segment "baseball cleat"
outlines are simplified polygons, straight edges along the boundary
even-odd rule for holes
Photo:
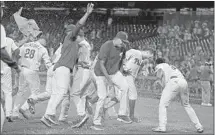
[[[135,117],[131,117],[130,120],[131,118],[132,122],[139,123],[141,122],[141,120]]]
[[[153,128],[152,131],[155,132],[165,133],[166,131],[166,130],[160,127],[156,127],[158,128]]]
[[[58,123],[54,120],[54,116],[48,115],[50,116],[44,116],[49,122],[55,125],[59,125],[59,123]],[[51,119],[51,117],[52,117],[52,118]]]
[[[31,98],[30,97],[27,101],[27,102],[29,106],[29,110],[31,114],[35,114],[35,104],[33,99]]]
[[[47,119],[43,116],[40,120],[44,125],[50,128],[51,128],[51,125]]]
[[[203,133],[204,132],[203,127],[201,127],[197,129],[198,134],[199,133]]]
[[[68,124],[70,123],[66,120],[60,120],[58,121],[60,125],[63,124]]]
[[[86,123],[89,118],[90,117],[86,114],[84,115],[79,117],[79,118],[76,124],[70,127],[74,128],[78,128],[82,126]]]
[[[29,117],[24,110],[20,108],[19,111],[23,116],[24,118],[29,119]]]
[[[13,122],[12,117],[10,116],[8,117],[6,117],[7,121],[9,122]]]
[[[100,125],[94,125],[90,127],[92,129],[97,131],[101,131],[105,129]]]
[[[128,124],[132,123],[132,120],[127,116],[122,115],[118,115],[118,116],[117,120],[124,123]]]

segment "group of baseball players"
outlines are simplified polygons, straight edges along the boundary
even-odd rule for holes
[[[114,109],[114,105],[119,104],[119,109],[117,114],[117,120],[127,124],[134,122],[140,122],[140,120],[134,116],[135,112],[135,105],[137,98],[137,91],[135,85],[135,79],[138,73],[143,66],[147,65],[148,62],[153,60],[153,52],[149,50],[142,51],[129,48],[128,33],[122,31],[118,32],[114,39],[106,41],[101,47],[99,53],[93,62],[90,59],[92,47],[87,41],[84,36],[84,32],[82,29],[87,19],[93,10],[94,4],[88,4],[86,12],[82,18],[78,21],[76,25],[70,24],[66,29],[66,36],[63,42],[55,52],[52,58],[49,57],[48,52],[45,47],[46,40],[38,36],[29,42],[24,44],[18,49],[6,41],[5,31],[1,24],[1,61],[5,64],[1,71],[1,85],[5,100],[6,119],[10,122],[21,114],[24,118],[29,119],[28,110],[31,114],[35,114],[36,108],[35,104],[49,99],[45,114],[41,117],[41,122],[48,127],[62,123],[68,123],[68,116],[70,105],[70,98],[74,101],[78,117],[76,121],[72,123],[72,128],[80,128],[94,113],[91,129],[96,130],[104,130],[102,120],[110,109]],[[158,58],[155,62],[156,64],[155,71],[157,78],[161,80],[163,86],[163,90],[160,101],[159,108],[159,126],[151,130],[155,132],[166,132],[167,118],[167,108],[173,98],[179,94],[181,98],[181,102],[191,120],[199,133],[203,133],[203,127],[200,123],[198,118],[189,103],[189,94],[187,82],[181,72],[172,65],[165,63],[164,59]],[[40,94],[40,79],[38,73],[42,58],[48,70],[47,75],[46,88],[44,92]],[[15,69],[19,75],[19,90],[16,96],[13,108],[12,97],[11,67]],[[2,129],[5,117],[3,108],[1,105],[1,129]],[[61,112],[57,122],[56,118],[56,112],[59,105],[61,105]],[[16,63],[11,58],[11,49],[15,53]],[[88,88],[92,84],[96,87],[92,90]],[[24,96],[29,89],[30,95],[28,94],[26,99]],[[94,103],[96,106],[95,110],[91,109]]]

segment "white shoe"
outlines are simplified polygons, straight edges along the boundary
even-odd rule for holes
[[[53,116],[49,115],[45,115],[44,118],[46,119],[51,123],[55,125],[59,125],[59,123],[54,120],[56,118]]]
[[[207,106],[212,106],[212,104],[208,103]]]
[[[153,128],[152,131],[154,132],[158,132],[165,133],[166,131],[166,129],[165,128],[157,127],[155,128]]]
[[[43,124],[50,128],[51,128],[51,125],[49,121],[47,120],[49,119],[47,119],[43,116],[40,120]]]
[[[212,106],[212,104],[208,103],[209,104],[203,103],[200,104],[203,106]]]
[[[29,119],[29,116],[26,112],[26,111],[21,108],[20,107],[19,111],[22,115],[24,118]]]
[[[90,127],[92,130],[101,131],[105,129],[100,125],[94,125]]]
[[[197,132],[199,133],[203,133],[204,131],[203,127],[199,127],[201,128],[197,128]]]

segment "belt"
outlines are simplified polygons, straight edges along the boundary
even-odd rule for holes
[[[170,79],[179,78],[176,76],[171,76]]]
[[[20,66],[22,67],[29,68],[27,66],[23,65]]]
[[[88,67],[78,66],[78,68],[90,69],[90,67]]]

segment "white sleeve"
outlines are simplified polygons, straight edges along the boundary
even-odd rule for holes
[[[55,56],[56,54],[57,56],[61,54],[62,43],[55,52]]]
[[[4,28],[1,24],[1,48],[3,48],[7,46],[6,43],[6,33]]]
[[[10,39],[12,40],[12,44],[11,47],[12,51],[14,51],[19,48],[17,46],[14,41],[14,40]]]
[[[43,48],[43,53],[42,58],[44,61],[47,69],[52,66],[52,64],[50,58],[48,54],[48,52],[46,48]]]

